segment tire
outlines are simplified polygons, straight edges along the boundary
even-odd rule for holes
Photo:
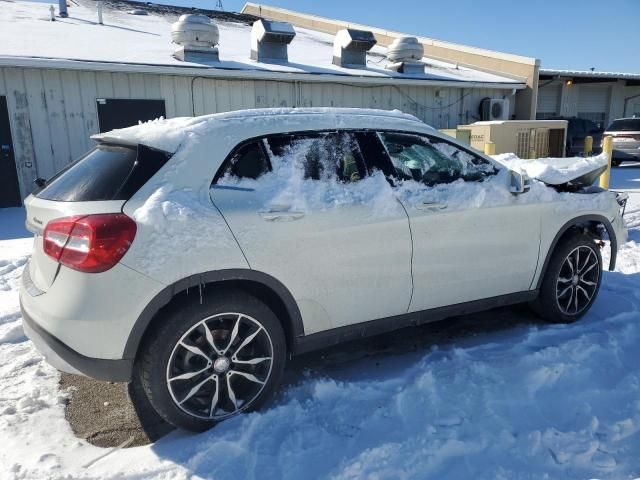
[[[154,410],[167,422],[179,428],[198,432],[206,430],[223,420],[240,413],[257,409],[272,397],[280,382],[286,358],[286,345],[282,326],[273,312],[257,298],[239,291],[224,291],[204,298],[201,304],[198,296],[191,301],[170,306],[145,340],[134,368],[133,382],[139,382]]]
[[[554,323],[571,323],[576,321],[589,311],[598,293],[602,277],[603,265],[599,247],[588,234],[576,232],[557,245],[546,269],[538,297],[531,305],[534,311],[544,320]]]

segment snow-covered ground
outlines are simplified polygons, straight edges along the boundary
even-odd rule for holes
[[[101,459],[108,450],[95,447],[75,437],[64,417],[64,393],[58,387],[59,374],[45,363],[22,332],[17,293],[20,273],[30,253],[31,240],[23,237],[22,209],[0,210],[0,478],[201,478],[232,479],[366,478],[387,479],[410,478],[482,479],[599,478],[623,479],[640,477],[640,168],[626,167],[614,169],[612,187],[632,191],[627,216],[631,240],[621,248],[616,272],[606,272],[598,300],[584,320],[572,325],[519,324],[505,331],[483,333],[425,351],[398,352],[365,357],[320,373],[311,369],[266,411],[232,419],[199,436],[175,432],[153,445],[116,451]]]

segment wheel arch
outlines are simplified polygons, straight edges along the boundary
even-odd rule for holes
[[[149,302],[136,321],[128,337],[123,354],[123,358],[130,359],[135,359],[148,329],[159,317],[159,313],[166,307],[177,301],[184,300],[183,294],[192,294],[200,301],[200,295],[209,293],[211,288],[228,289],[238,289],[257,297],[271,308],[282,324],[286,339],[287,347],[290,352],[294,351],[298,338],[304,336],[304,326],[298,306],[289,290],[280,282],[272,276],[255,270],[241,269],[226,269],[222,270],[204,272],[184,278],[166,287]]]
[[[616,234],[610,221],[605,216],[594,214],[576,217],[568,221],[559,229],[550,245],[546,255],[544,263],[537,281],[536,288],[540,288],[548,267],[549,262],[558,244],[576,228],[588,231],[598,235],[597,228],[601,225],[606,231],[610,240],[610,251],[609,271],[615,268],[618,247]]]

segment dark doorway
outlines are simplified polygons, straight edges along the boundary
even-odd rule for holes
[[[97,107],[100,132],[107,132],[114,129],[123,128],[136,125],[141,121],[144,122],[166,116],[165,105],[164,100],[119,99],[97,99]]]
[[[549,129],[549,157],[556,158],[565,157],[565,147],[564,143],[565,131],[564,129]]]
[[[0,95],[0,208],[13,207],[21,205],[21,199],[17,171],[13,149],[12,141],[6,97]]]

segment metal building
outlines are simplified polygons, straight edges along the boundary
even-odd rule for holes
[[[190,116],[247,108],[313,106],[366,107],[401,110],[415,115],[437,128],[448,128],[478,120],[480,101],[485,98],[507,99],[507,119],[517,112],[516,93],[527,89],[527,78],[502,72],[479,69],[425,56],[418,61],[422,73],[403,73],[403,68],[389,69],[385,46],[378,44],[366,52],[364,65],[342,65],[334,59],[333,36],[325,30],[297,26],[284,51],[288,48],[288,58],[251,60],[252,25],[259,17],[254,14],[232,14],[221,12],[205,12],[217,25],[219,36],[216,54],[220,58],[187,55],[184,61],[172,56],[177,45],[171,45],[171,26],[180,14],[194,10],[135,3],[136,8],[146,10],[147,15],[131,14],[132,5],[123,1],[107,2],[102,12],[103,24],[99,24],[95,3],[82,0],[69,5],[69,18],[48,21],[48,5],[18,1],[7,3],[0,12],[0,19],[5,35],[0,62],[0,207],[18,205],[31,190],[35,177],[48,178],[92,146],[90,135],[160,117]],[[362,49],[364,33],[349,44]],[[280,36],[262,36],[277,42]]]
[[[543,119],[552,118],[557,116],[568,117],[577,117],[587,119],[606,127],[616,118],[636,116],[640,116],[640,74],[542,69],[540,73],[537,113],[537,119]]]

